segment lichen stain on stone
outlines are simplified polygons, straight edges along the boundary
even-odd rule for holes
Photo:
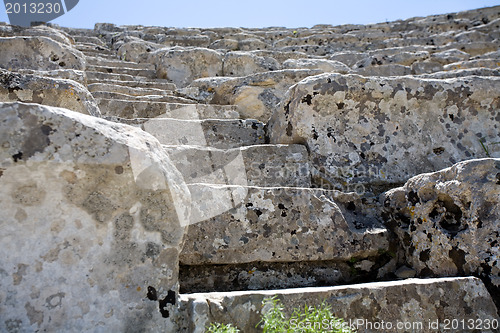
[[[46,196],[46,192],[42,189],[38,188],[38,186],[34,183],[29,184],[25,184],[17,187],[13,192],[12,196],[15,202],[25,206],[33,206],[42,204]]]
[[[33,306],[28,302],[25,305],[26,313],[30,321],[31,326],[32,325],[36,323],[39,327],[41,326],[43,322],[44,316],[42,311],[37,311],[35,307]]]
[[[45,299],[45,306],[50,310],[59,307],[63,306],[62,305],[63,298],[65,297],[66,293],[62,292],[51,295]]]
[[[97,222],[103,223],[109,221],[113,215],[116,208],[112,202],[105,196],[101,193],[97,191],[90,193],[83,203],[82,206],[88,213],[94,217]]]
[[[27,274],[27,270],[29,266],[21,263],[17,265],[17,270],[13,275],[13,279],[14,285],[18,285],[22,282],[23,276],[25,276]]]

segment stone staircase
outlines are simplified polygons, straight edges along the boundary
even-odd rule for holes
[[[295,29],[280,28],[252,29],[235,28],[191,29],[97,24],[94,30],[59,28],[12,30],[1,25],[0,36],[63,36],[85,61],[85,68],[62,68],[49,76],[56,78],[70,71],[84,71],[88,99],[97,105],[102,118],[112,123],[130,125],[154,136],[161,146],[162,152],[179,172],[190,195],[190,216],[178,258],[178,288],[174,284],[165,299],[172,299],[171,290],[180,292],[178,309],[166,331],[203,332],[211,321],[233,322],[245,332],[257,331],[263,297],[278,294],[288,309],[327,300],[337,315],[346,318],[361,332],[436,332],[445,329],[446,320],[498,320],[499,291],[498,236],[498,186],[483,194],[483,202],[473,195],[467,206],[478,213],[466,219],[475,225],[456,230],[481,229],[475,221],[492,221],[484,235],[494,249],[483,253],[476,244],[468,254],[462,243],[475,244],[481,240],[466,238],[450,245],[444,259],[434,259],[442,252],[434,239],[443,239],[419,229],[424,215],[448,232],[466,220],[460,194],[451,199],[431,186],[408,190],[419,182],[412,177],[457,165],[456,177],[468,167],[457,162],[485,159],[479,168],[489,165],[493,178],[474,180],[472,174],[451,182],[498,184],[498,171],[492,166],[500,157],[499,107],[500,68],[500,6],[472,11],[369,25],[319,26]],[[9,86],[0,101],[18,101],[60,106],[27,98]],[[414,327],[375,329],[367,326],[370,321],[418,325]],[[145,302],[158,300],[154,287],[143,288]],[[145,326],[136,330],[157,331],[159,327],[147,326],[147,315],[138,318]],[[436,207],[424,210],[425,202],[435,197]],[[432,126],[439,124],[453,133],[447,136]],[[33,67],[33,75],[48,76]],[[8,71],[23,71],[1,64]],[[497,332],[494,327],[483,332]],[[449,237],[453,242],[458,231]]]

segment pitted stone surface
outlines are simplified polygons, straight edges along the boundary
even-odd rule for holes
[[[412,323],[415,332],[429,333],[446,330],[445,320],[451,318],[460,318],[465,320],[492,321],[498,319],[495,306],[483,283],[477,278],[465,277],[467,278],[413,279],[395,282],[382,282],[333,287],[280,290],[196,294],[182,295],[182,305],[186,312],[190,314],[190,318],[184,325],[185,332],[201,332],[201,328],[212,322],[231,323],[246,333],[261,332],[259,325],[261,313],[269,310],[261,308],[263,299],[277,295],[284,307],[284,311],[289,317],[294,308],[304,309],[304,305],[311,306],[318,305],[318,300],[325,300],[332,308],[332,312],[337,316],[343,318],[360,332],[373,333],[381,332],[382,322],[386,323],[384,331],[389,333],[403,332],[397,328],[398,323]],[[495,328],[481,331],[495,333]],[[387,329],[387,322],[392,324],[392,329]],[[357,318],[360,325],[355,326]],[[437,329],[433,326],[437,321]],[[324,330],[331,330],[331,326]]]
[[[255,74],[239,78],[212,78],[195,80],[192,84],[181,91],[185,96],[206,103],[226,105],[224,104],[236,105],[242,118],[250,118],[262,121],[267,121],[290,86],[309,76],[319,74],[323,71],[319,70],[295,69],[289,69]]]
[[[58,107],[63,107],[74,111],[99,117],[101,114],[96,102],[87,89],[82,85],[74,81],[61,79],[51,78],[33,75],[24,75],[0,69],[0,102],[9,102],[18,101],[28,103],[36,103]]]
[[[157,138],[162,145],[176,145],[209,146],[221,149],[227,149],[264,144],[266,139],[263,123],[256,120],[248,119],[243,120],[229,119],[203,119],[199,120],[195,119],[152,118],[124,119],[110,116],[110,120],[116,121],[136,126],[151,134]]]
[[[0,39],[0,67],[9,70],[25,69],[44,70],[70,69],[81,70],[85,70],[85,63],[84,54],[68,45],[62,44],[50,38],[44,37],[6,37]]]
[[[174,83],[179,87],[184,87],[188,85],[194,80],[200,78],[207,77],[222,76],[223,59],[222,54],[214,50],[203,48],[186,48],[174,47],[172,48],[161,49],[151,53],[151,57],[156,65],[157,73],[157,77],[167,79]]]
[[[64,109],[21,103],[2,103],[0,107],[0,203],[1,273],[0,310],[2,314],[0,331],[8,331],[9,322],[17,322],[20,331],[67,331],[104,330],[119,331],[132,330],[175,331],[165,318],[175,302],[178,290],[178,255],[189,218],[190,195],[180,175],[153,137],[133,127],[110,122]],[[155,297],[145,297],[153,287]]]
[[[194,201],[199,196],[221,198],[217,206],[207,207],[193,208],[192,217],[200,215],[196,220],[200,222],[190,226],[180,260],[182,264],[196,265],[207,264],[225,264],[244,263],[257,261],[274,262],[328,260],[333,259],[346,262],[353,258],[377,257],[380,253],[389,249],[389,241],[387,231],[373,216],[363,214],[359,198],[354,193],[346,194],[321,190],[282,187],[278,188],[240,187],[194,184],[189,186]],[[203,219],[203,215],[209,213],[211,209],[222,211],[221,215]],[[224,202],[223,197],[231,198],[228,203]]]
[[[312,163],[319,171],[322,185],[346,191],[351,189],[365,191],[370,185],[400,183],[412,176],[446,167],[463,160],[491,156],[500,156],[500,145],[491,144],[499,140],[500,78],[467,77],[451,80],[426,80],[409,77],[393,78],[367,78],[355,75],[326,74],[304,80],[290,90],[286,99],[268,124],[271,143],[306,143],[310,149]]]
[[[198,183],[251,186],[270,187],[300,187],[307,188],[311,187],[311,177],[307,151],[305,146],[299,145],[258,145],[224,150],[211,147],[199,147],[187,146],[165,146],[165,150],[176,167],[182,174],[186,183],[191,184]]]
[[[388,224],[397,235],[405,251],[408,262],[422,276],[474,275],[484,278],[494,287],[498,298],[500,290],[500,263],[498,259],[500,252],[498,231],[500,230],[500,158],[473,160],[459,163],[449,168],[436,172],[413,177],[402,187],[388,191],[381,197],[387,217]]]
[[[261,72],[274,71],[282,68],[280,65],[274,58],[258,56],[249,52],[228,52],[224,57],[223,69],[222,74],[225,76],[245,76]]]

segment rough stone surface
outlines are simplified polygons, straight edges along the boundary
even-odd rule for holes
[[[1,331],[12,331],[13,324],[19,331],[101,331],[155,331],[172,330],[165,318],[178,294],[178,255],[189,216],[189,193],[180,175],[153,137],[132,127],[109,122],[63,109],[19,103],[0,104],[0,219],[1,239],[0,280],[3,287],[0,293]]]
[[[388,251],[389,245],[387,230],[371,216],[364,216],[359,198],[354,194],[345,194],[320,190],[291,188],[226,187],[220,186],[190,185],[194,201],[199,196],[220,198],[218,203],[209,207],[193,208],[192,217],[201,222],[190,226],[181,257],[181,263],[190,265],[211,264],[229,264],[261,261],[274,262],[328,260],[334,259],[346,262],[353,258],[375,257],[382,251]],[[206,218],[212,211],[218,211],[222,214]],[[224,202],[223,197],[228,197],[230,201]]]
[[[131,120],[113,117],[109,119],[116,121],[136,126],[153,135],[164,145],[174,145],[209,146],[220,149],[228,149],[254,145],[264,144],[266,140],[264,129],[264,124],[258,121],[250,119],[241,120],[229,119],[190,119],[154,118],[148,119],[140,118]]]
[[[37,103],[46,105],[66,108],[78,112],[95,116],[100,116],[100,111],[94,99],[85,87],[75,81],[44,77],[33,75],[24,75],[13,72],[10,72],[0,69],[0,102],[9,102],[18,101],[28,103]]]
[[[0,67],[9,70],[25,69],[44,70],[70,69],[81,70],[85,69],[85,62],[84,55],[70,46],[62,44],[46,37],[6,37],[0,39]]]
[[[191,184],[197,183],[271,187],[311,187],[309,162],[306,148],[301,145],[257,145],[225,150],[209,147],[187,145],[183,146],[165,146],[166,151],[173,163],[182,174],[186,183]]]
[[[262,121],[267,121],[270,117],[290,86],[309,76],[322,73],[318,70],[305,70],[289,69],[255,74],[239,78],[213,78],[196,80],[192,84],[180,91],[187,96],[204,103],[237,105],[241,117],[256,119]]]
[[[151,56],[156,66],[158,77],[167,79],[174,83],[179,87],[184,87],[188,85],[194,80],[200,78],[207,77],[222,76],[223,59],[222,54],[214,50],[202,48],[186,48],[175,47],[171,48],[158,50],[152,53]]]
[[[320,59],[288,59],[283,64],[283,69],[305,69],[303,68],[312,69],[318,69],[324,72],[333,72],[340,73],[344,74],[350,72],[350,68],[343,63],[339,61]]]
[[[499,238],[500,222],[500,158],[475,160],[458,163],[451,167],[434,173],[424,174],[412,178],[402,187],[385,192],[381,199],[385,208],[388,224],[397,235],[404,249],[408,263],[422,276],[474,275],[484,278],[491,285],[495,287],[497,299],[500,294],[500,263],[498,259],[500,252]]]
[[[409,77],[395,78],[367,78],[355,75],[326,74],[304,80],[292,88],[279,110],[273,115],[268,128],[271,143],[306,143],[310,150],[312,163],[320,172],[322,185],[346,191],[355,190],[365,191],[369,185],[402,183],[412,176],[446,167],[462,160],[490,156],[495,157],[500,156],[500,146],[492,143],[499,141],[499,103],[500,80],[496,78],[469,77],[451,80],[426,80]]]
[[[274,58],[258,56],[252,53],[248,52],[229,52],[224,56],[223,73],[224,76],[245,76],[257,73],[262,72],[272,71],[280,69],[280,65]]]
[[[205,326],[212,322],[231,323],[246,333],[261,332],[261,327],[257,328],[263,312],[267,312],[269,308],[262,308],[262,299],[277,295],[281,301],[286,314],[290,315],[294,308],[317,305],[319,300],[325,300],[332,308],[334,315],[343,318],[360,332],[373,333],[381,332],[380,325],[385,324],[383,332],[403,332],[397,328],[398,323],[410,323],[423,326],[413,326],[406,331],[428,333],[446,330],[446,320],[450,321],[456,318],[467,320],[492,321],[498,319],[494,303],[481,281],[477,278],[467,277],[468,278],[414,279],[397,282],[383,282],[333,287],[262,291],[182,295],[182,305],[186,312],[190,314],[189,319],[185,323],[183,332],[203,332]],[[429,327],[429,323],[437,323],[437,328]],[[496,332],[492,329],[484,329],[480,332]],[[326,331],[331,331],[331,327],[322,327]],[[472,332],[472,330],[459,330],[463,332]],[[388,330],[388,323],[393,327]]]

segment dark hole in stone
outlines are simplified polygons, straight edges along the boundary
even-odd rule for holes
[[[287,215],[287,214],[284,210],[281,214],[282,217],[286,217]]]
[[[65,67],[66,65],[66,63],[64,62],[59,62],[59,66],[61,67]]]
[[[438,148],[434,148],[433,151],[436,155],[440,155],[441,154],[446,150],[442,147],[436,147]]]
[[[287,136],[292,136],[293,126],[290,121],[289,123],[288,121],[288,127],[287,125],[286,132]]]
[[[53,54],[50,58],[51,61],[55,62],[59,60],[59,57],[57,55]]]
[[[248,207],[252,207],[253,205],[253,203],[247,203],[246,205],[247,209]]]
[[[118,174],[123,174],[124,169],[123,168],[122,166],[116,166],[115,169],[115,173]]]
[[[467,229],[467,225],[462,223],[462,212],[459,206],[456,205],[453,201],[453,199],[446,194],[441,194],[436,204],[444,208],[445,210],[444,214],[442,214],[441,219],[439,223],[442,228],[448,232],[453,237],[459,232]],[[436,208],[432,211],[436,210]]]
[[[278,208],[281,209],[285,209],[285,207],[281,202],[279,205],[278,203]]]
[[[338,105],[337,106],[339,110],[343,109],[345,105],[345,103],[341,102],[336,104]]]
[[[430,249],[428,249],[426,250],[421,252],[419,256],[420,261],[425,262],[427,262],[429,260],[430,256]]]
[[[311,105],[312,103],[312,96],[310,94],[306,95],[306,96],[302,98],[301,102],[303,103],[307,103],[307,105]]]
[[[497,181],[496,184],[499,185],[500,185],[500,173],[497,173],[496,176]]]
[[[462,250],[455,247],[449,251],[449,256],[453,261],[458,270],[459,273],[462,274],[464,273],[463,266],[464,266],[466,262],[465,257],[466,253]]]
[[[418,202],[419,204],[420,200],[416,192],[414,191],[410,191],[407,195],[408,200],[414,207]]]
[[[48,135],[51,134],[52,130],[52,128],[48,125],[42,125],[41,128],[41,130],[44,135]]]
[[[113,69],[111,68],[106,68],[106,71],[109,73],[113,73]]]
[[[433,219],[440,215],[440,213],[438,211],[437,207],[434,207],[434,208],[429,215],[429,217]]]
[[[14,161],[15,162],[19,162],[17,161],[22,160],[23,156],[23,154],[24,153],[20,152],[16,154],[12,156],[12,157]]]
[[[161,312],[163,318],[168,318],[169,316],[169,312],[166,308],[167,304],[175,305],[176,303],[176,294],[174,291],[170,290],[169,290],[166,297],[162,300],[159,300],[159,306],[160,314]]]
[[[149,300],[154,301],[158,300],[157,293],[156,289],[154,287],[148,286],[147,291],[147,297]]]
[[[360,156],[363,160],[364,159],[366,158],[365,154],[362,152],[361,151]]]
[[[449,114],[449,118],[453,121],[454,119],[454,115],[453,114]]]
[[[350,201],[347,206],[347,208],[346,206],[347,210],[354,211],[356,208],[356,206],[353,201]]]
[[[257,216],[261,216],[263,213],[259,210],[258,209],[255,211]]]

